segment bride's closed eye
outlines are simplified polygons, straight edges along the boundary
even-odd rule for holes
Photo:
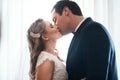
[[[50,23],[50,28],[54,28],[55,27],[51,24]]]

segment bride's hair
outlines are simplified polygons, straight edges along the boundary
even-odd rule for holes
[[[43,20],[44,19],[39,19],[37,20],[33,23],[32,24],[28,30],[28,35],[27,36],[29,45],[30,57],[30,78],[31,80],[35,80],[35,76],[36,72],[35,70],[38,57],[41,51],[43,51],[44,47],[44,43],[41,37],[41,34],[45,32],[45,24]]]

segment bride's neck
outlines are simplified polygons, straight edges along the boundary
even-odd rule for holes
[[[57,42],[49,42],[51,43],[48,43],[45,45],[45,49],[44,50],[50,53],[55,55],[56,43]]]
[[[51,43],[53,42],[51,42],[45,45],[45,47],[44,51],[45,51],[51,54],[56,56],[60,61],[65,61],[61,59],[58,55],[58,50],[56,48],[56,42]]]

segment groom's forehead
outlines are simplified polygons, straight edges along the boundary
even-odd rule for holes
[[[52,19],[54,22],[59,15],[55,10],[52,12]]]

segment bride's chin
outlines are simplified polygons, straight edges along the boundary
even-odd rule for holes
[[[60,39],[63,35],[60,34],[57,39]]]

